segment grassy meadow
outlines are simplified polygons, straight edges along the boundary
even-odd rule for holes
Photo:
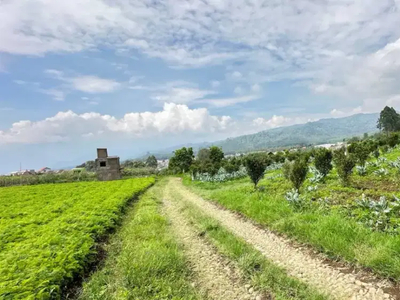
[[[105,182],[87,182],[10,187],[0,188],[0,299],[50,299],[59,298],[63,288],[78,276],[83,274],[86,267],[96,259],[96,245],[97,241],[115,227],[120,220],[123,212],[131,199],[155,182],[154,178],[133,179]]]
[[[400,149],[397,147],[378,159],[370,157],[366,169],[366,173],[361,176],[355,168],[349,186],[343,186],[340,182],[335,169],[328,175],[325,181],[316,183],[313,179],[313,175],[309,171],[308,178],[301,189],[299,205],[295,206],[289,202],[285,196],[292,188],[291,184],[283,175],[280,169],[266,172],[263,180],[259,184],[259,189],[255,191],[250,179],[246,178],[219,183],[192,181],[188,178],[184,178],[184,183],[198,194],[231,210],[238,212],[264,226],[306,244],[311,245],[319,251],[323,252],[332,258],[348,261],[370,269],[384,276],[399,280],[400,276],[400,219],[398,198],[400,198],[400,169],[395,163],[400,154]]]

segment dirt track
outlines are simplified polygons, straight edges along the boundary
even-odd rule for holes
[[[325,263],[317,257],[312,257],[306,252],[296,248],[287,240],[269,231],[258,228],[250,222],[242,219],[233,213],[219,208],[210,202],[204,200],[190,191],[182,185],[181,180],[176,178],[171,178],[166,187],[166,199],[172,199],[173,195],[180,194],[183,200],[193,204],[199,208],[207,215],[217,220],[227,229],[237,236],[242,238],[261,252],[264,256],[277,265],[282,267],[287,270],[288,274],[295,277],[316,288],[323,293],[331,295],[333,299],[358,299],[362,300],[375,299],[395,299],[388,294],[384,293],[383,288],[390,285],[384,281],[369,283],[361,281],[356,274],[345,272],[341,269],[335,268]],[[192,255],[196,255],[196,253],[203,253],[205,261],[200,265],[196,266],[200,274],[204,268],[207,268],[208,263],[206,258],[210,255],[210,248],[205,248],[185,231],[186,225],[183,217],[178,215],[180,213],[167,202],[167,207],[171,216],[175,221],[180,229],[182,238],[189,239],[193,239],[194,246]],[[238,298],[223,297],[223,290],[229,283],[224,278],[218,286],[220,291],[216,292],[214,299],[249,299],[244,297],[245,293],[241,294],[242,289],[240,287],[231,294]],[[225,262],[218,262],[219,266],[213,268],[221,268]],[[214,261],[219,259],[210,259]]]
[[[189,223],[180,211],[181,203],[175,200],[171,191],[170,187],[167,187],[164,194],[164,212],[170,220],[172,228],[179,242],[183,245],[185,254],[191,266],[195,278],[193,283],[200,292],[206,298],[222,300],[240,300],[245,299],[260,300],[265,298],[251,288],[249,288],[249,284],[243,281],[238,270],[235,265],[223,257],[210,245],[202,238],[198,234],[194,228]]]

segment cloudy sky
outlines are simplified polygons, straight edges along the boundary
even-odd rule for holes
[[[227,0],[23,0],[1,0],[0,6],[0,174],[18,169],[21,162],[23,168],[56,167],[68,166],[94,157],[96,146],[109,147],[109,154],[118,154],[123,158],[129,158],[148,150],[163,148],[185,142],[210,141],[265,129],[329,117],[339,117],[361,112],[377,112],[386,104],[396,107],[400,105],[400,0],[299,0],[295,1]]]

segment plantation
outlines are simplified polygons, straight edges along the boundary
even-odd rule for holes
[[[332,159],[333,169],[327,164],[318,163],[325,171],[325,175],[316,168],[316,155],[310,156],[304,184],[302,184],[304,164],[300,161],[296,168],[296,161],[282,165],[268,167],[256,190],[249,177],[220,183],[192,181],[185,177],[184,183],[206,199],[212,200],[227,208],[240,213],[271,229],[291,237],[300,242],[311,245],[331,257],[346,260],[371,269],[378,273],[396,280],[400,279],[400,173],[399,165],[400,146],[394,148],[382,149],[378,156],[371,152],[367,157],[364,166],[349,160],[352,156],[339,154]],[[341,168],[342,175],[337,171]]]
[[[117,225],[126,206],[130,199],[154,183],[154,178],[133,179],[104,182],[86,182],[0,188],[0,299],[42,299],[59,298],[63,288],[78,276],[83,274],[85,268],[96,259],[96,242]]]

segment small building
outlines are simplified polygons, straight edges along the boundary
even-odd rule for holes
[[[40,169],[36,172],[39,174],[43,174],[51,172],[51,168],[47,167],[44,167]]]
[[[107,148],[97,148],[97,158],[95,161],[96,167],[96,171],[98,176],[98,180],[103,181],[114,180],[121,179],[121,175],[120,158],[117,156],[108,156]]]

